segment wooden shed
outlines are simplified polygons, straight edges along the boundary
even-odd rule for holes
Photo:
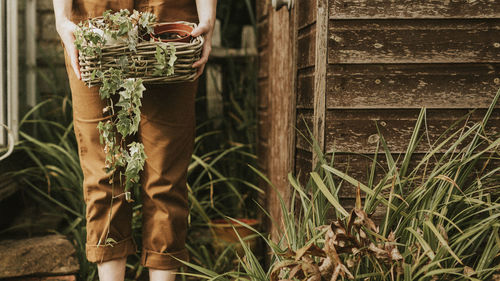
[[[472,120],[480,120],[500,86],[500,2],[493,0],[295,0],[292,8],[282,7],[276,10],[270,0],[257,0],[259,67],[259,130],[258,149],[259,165],[285,198],[289,197],[291,189],[286,176],[290,171],[303,174],[310,172],[313,155],[311,148],[297,133],[295,128],[305,131],[305,119],[325,152],[336,151],[335,166],[344,171],[349,163],[348,173],[357,179],[364,180],[371,160],[361,155],[374,156],[377,140],[376,121],[395,158],[399,153],[404,153],[421,107],[427,107],[427,123],[430,139],[434,139],[453,123],[472,109],[477,109],[472,115]],[[267,208],[274,217],[279,218],[279,205],[272,189],[268,189]],[[498,134],[500,125],[500,106],[497,105],[490,119],[489,132]],[[341,189],[342,202],[348,207],[353,203],[353,187],[346,186]],[[417,156],[428,150],[428,145],[422,142],[415,152]]]

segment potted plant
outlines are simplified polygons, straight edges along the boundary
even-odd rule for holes
[[[213,244],[216,251],[220,252],[230,245],[234,246],[237,253],[241,256],[245,253],[242,248],[238,236],[244,240],[252,251],[257,250],[257,237],[254,232],[245,226],[245,224],[255,229],[260,225],[260,221],[256,219],[250,218],[228,219],[223,218],[219,219],[212,219],[209,224],[213,237]]]

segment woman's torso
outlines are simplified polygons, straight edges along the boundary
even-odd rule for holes
[[[71,20],[76,23],[89,18],[101,16],[103,12],[109,9],[116,11],[123,9],[143,11],[148,11],[153,13],[157,16],[158,22],[186,21],[198,23],[198,18],[195,0],[73,0]]]

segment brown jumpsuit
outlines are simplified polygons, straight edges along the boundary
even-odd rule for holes
[[[146,267],[161,269],[174,269],[184,265],[171,256],[188,261],[189,255],[185,245],[189,210],[186,184],[187,168],[190,161],[194,143],[195,123],[194,100],[198,85],[197,81],[165,85],[146,85],[146,90],[143,95],[140,126],[137,138],[143,143],[147,157],[143,173],[141,177],[143,205],[142,247],[141,264]],[[77,138],[80,161],[84,176],[83,188],[86,207],[86,224],[87,230],[86,255],[89,262],[101,262],[124,257],[135,253],[138,249],[132,235],[131,223],[132,213],[132,203],[126,202],[123,195],[114,200],[108,238],[114,239],[117,243],[113,245],[105,245],[104,240],[107,232],[112,188],[108,182],[109,175],[103,170],[105,157],[96,126],[100,120],[106,119],[102,110],[106,103],[99,98],[98,87],[89,88],[76,78],[66,52],[65,53],[66,67],[69,79],[73,103],[74,132]],[[181,20],[198,23],[198,19],[195,0],[73,0],[71,20],[76,23],[89,17],[100,16],[107,8],[116,11],[123,9],[149,11],[156,14],[159,22],[177,21]],[[124,188],[115,184],[114,195],[122,193]],[[99,239],[103,241],[98,247]]]

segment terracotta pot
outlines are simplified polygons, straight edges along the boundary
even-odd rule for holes
[[[170,42],[182,42],[189,43],[193,37],[189,34],[194,30],[191,26],[179,23],[160,23],[154,27],[154,32],[151,36],[155,41]]]
[[[211,221],[210,226],[212,230],[214,236],[214,246],[219,252],[223,250],[229,244],[236,243],[235,249],[241,257],[244,253],[236,233],[237,232],[242,239],[250,235],[255,234],[253,231],[238,223],[234,221],[222,219],[216,219]],[[247,224],[253,228],[257,228],[260,223],[258,220],[254,219],[240,218],[235,218],[244,223]],[[257,238],[255,237],[246,241],[252,251],[256,250],[257,242]]]

